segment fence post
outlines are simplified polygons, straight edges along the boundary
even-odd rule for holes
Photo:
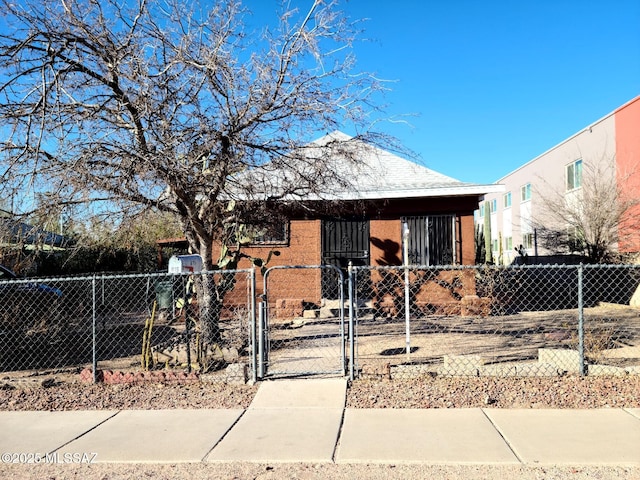
[[[257,318],[256,317],[256,282],[255,267],[253,267],[250,272],[250,341],[252,356],[251,360],[252,378],[253,383],[257,382],[257,341],[256,334],[257,330],[256,325]]]
[[[340,331],[341,335],[340,340],[340,347],[342,376],[346,375],[347,368],[346,359],[346,346],[345,329],[344,306],[345,297],[344,292],[344,276],[341,270],[337,270],[338,275],[337,278],[336,287],[339,293],[339,299]],[[321,276],[322,274],[322,268],[321,270]]]
[[[350,261],[348,265],[348,288],[349,310],[349,322],[348,326],[349,344],[349,379],[354,380],[355,349],[354,328],[354,280],[353,282],[354,271],[352,262]]]
[[[265,309],[266,297],[264,293],[261,296],[261,302],[259,303],[258,314],[258,345],[257,352],[258,356],[257,361],[258,362],[257,369],[257,374],[258,378],[263,379],[265,374],[265,337],[264,339],[265,331],[265,325],[266,307]]]
[[[580,368],[580,375],[585,376],[584,340],[584,310],[583,287],[583,265],[581,262],[578,267],[578,348]]]
[[[403,226],[403,253],[404,275],[404,293],[405,315],[405,338],[407,362],[410,362],[411,345],[410,336],[410,297],[408,255],[409,231],[408,224],[405,222]]]
[[[93,382],[94,384],[97,383],[97,348],[96,315],[97,308],[96,305],[96,275],[94,274],[92,278],[92,360]]]

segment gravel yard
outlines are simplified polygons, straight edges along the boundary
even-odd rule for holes
[[[350,385],[347,392],[347,408],[603,408],[640,408],[640,376],[628,375],[620,377],[542,377],[520,378],[468,377],[427,377],[408,380],[357,380]],[[173,408],[247,408],[259,386],[248,385],[228,385],[220,383],[199,383],[180,385],[170,385],[154,383],[138,385],[81,384],[75,375],[50,375],[45,377],[32,377],[30,382],[13,383],[0,378],[0,410],[162,409]]]
[[[640,406],[640,375],[621,377],[543,377],[521,378],[471,377],[441,377],[412,380],[374,381],[363,380],[354,382],[348,390],[347,408],[554,408],[589,408],[632,407],[636,408]]]
[[[605,408],[640,408],[640,375],[626,375],[618,377],[597,376],[531,377],[423,377],[411,379],[377,380],[357,380],[351,383],[347,391],[347,408]],[[22,378],[20,382],[9,381],[9,377],[0,378],[0,410],[76,410],[196,408],[247,408],[259,386],[201,382],[179,385],[156,383],[112,385],[80,383],[78,375],[62,374]]]
[[[124,464],[95,464],[86,466],[70,465],[59,466],[39,465],[0,465],[0,476],[6,480],[28,480],[33,479],[56,480],[131,480],[135,479],[178,480],[188,479],[235,480],[285,480],[289,479],[310,480],[391,480],[492,480],[501,479],[534,480],[636,480],[640,477],[640,469],[606,466],[598,467],[592,466],[586,467],[560,466],[556,467],[472,465],[379,465],[333,464],[222,464],[185,463],[168,465]]]

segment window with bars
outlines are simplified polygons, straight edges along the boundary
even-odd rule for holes
[[[431,216],[422,216],[402,217],[402,223],[407,225],[409,230],[408,243],[408,259],[410,264],[419,265],[451,265],[456,263],[455,244],[455,215],[435,215]]]

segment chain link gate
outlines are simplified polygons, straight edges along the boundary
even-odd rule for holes
[[[269,268],[264,275],[264,288],[260,303],[258,323],[258,378],[324,375],[345,375],[347,362],[345,308],[343,272],[337,267],[329,265],[319,266],[278,266]]]

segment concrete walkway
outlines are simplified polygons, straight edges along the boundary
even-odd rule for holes
[[[43,461],[63,463],[73,457],[94,462],[174,463],[179,462],[256,462],[480,464],[599,465],[640,466],[640,409],[556,410],[440,409],[345,409],[346,380],[341,379],[281,380],[262,383],[249,409],[191,410],[40,412],[0,412],[0,449],[4,461]]]

